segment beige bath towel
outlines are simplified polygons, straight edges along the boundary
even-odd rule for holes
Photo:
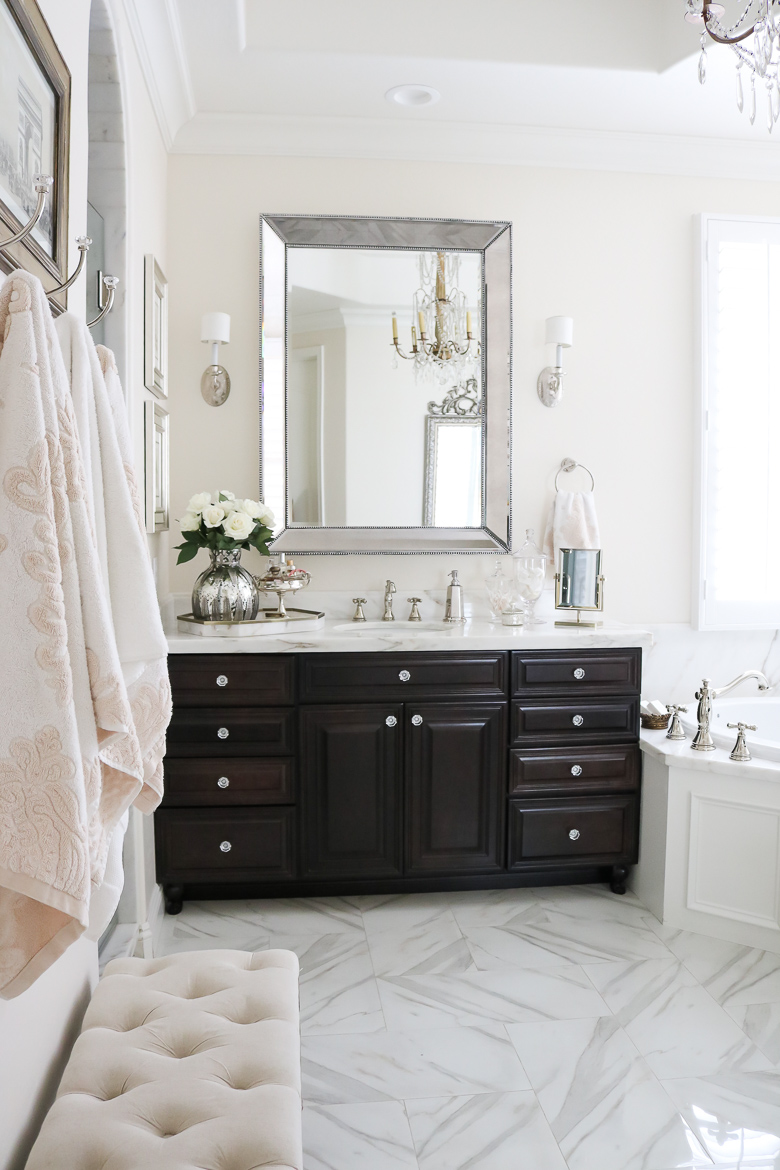
[[[144,770],[105,596],[75,419],[61,353],[46,297],[38,280],[25,273],[14,273],[0,288],[0,712],[0,994],[8,998],[25,990],[88,925],[91,895],[102,883],[110,837],[124,810],[144,791]]]
[[[560,548],[597,549],[601,547],[599,527],[595,506],[594,496],[592,492],[558,491],[553,498],[547,523],[543,549],[557,571],[558,564],[558,553]]]
[[[146,812],[151,812],[162,796],[162,760],[171,708],[167,664],[167,646],[162,626],[135,478],[124,402],[112,353],[103,346],[99,356],[85,322],[68,312],[54,322],[71,386],[71,392],[84,459],[88,493],[94,509],[97,546],[111,608],[118,652],[143,761],[145,788],[135,803]],[[104,882],[98,893],[93,893],[88,935],[97,939],[108,924],[116,908],[123,884],[122,845],[128,819],[122,818],[112,835]]]

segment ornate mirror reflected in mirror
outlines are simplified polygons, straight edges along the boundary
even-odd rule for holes
[[[478,552],[506,550],[510,545],[509,436],[511,389],[511,248],[509,224],[451,221],[265,216],[261,218],[261,493],[278,518],[275,550],[297,552]]]

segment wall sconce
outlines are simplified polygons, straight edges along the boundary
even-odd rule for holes
[[[556,365],[545,367],[540,374],[537,381],[537,392],[542,403],[548,407],[558,406],[562,397],[564,372],[562,366],[563,349],[571,347],[573,336],[573,319],[565,316],[556,316],[546,319],[546,344],[556,346]]]
[[[204,372],[201,381],[201,392],[204,399],[209,405],[217,407],[223,405],[229,396],[231,386],[229,374],[223,366],[219,364],[219,344],[227,344],[230,340],[230,314],[220,312],[203,314],[201,326],[201,341],[212,345],[211,363]]]

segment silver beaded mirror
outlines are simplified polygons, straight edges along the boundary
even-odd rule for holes
[[[511,225],[503,222],[284,216],[261,216],[261,496],[277,516],[275,551],[306,553],[506,552],[511,544],[510,477],[511,361]]]

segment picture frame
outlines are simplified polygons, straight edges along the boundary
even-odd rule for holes
[[[146,389],[163,399],[168,397],[168,282],[158,262],[151,253],[144,256],[144,384]]]
[[[144,406],[145,498],[145,509],[146,531],[151,534],[169,529],[169,453],[170,449],[169,428],[169,414],[161,405],[153,400],[145,400]]]
[[[0,254],[0,271],[7,273],[21,267],[37,276],[48,291],[68,278],[68,208],[70,129],[71,75],[35,0],[0,0],[0,246],[28,222],[37,202],[33,184],[35,174],[51,174],[55,180],[40,221],[31,234]],[[54,308],[64,309],[68,300],[65,292],[54,298]]]

